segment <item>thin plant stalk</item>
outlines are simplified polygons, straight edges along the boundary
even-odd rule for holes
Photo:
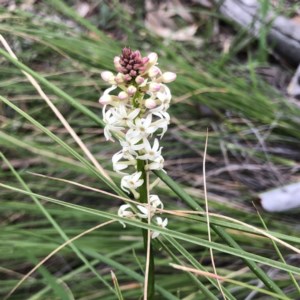
[[[208,137],[208,129],[207,129],[205,142],[205,146],[203,160],[203,185],[205,200],[205,207],[207,226],[208,235],[208,239],[210,242],[212,241],[211,236],[211,232],[209,215],[209,211],[207,194],[206,181],[206,157],[207,153]],[[212,248],[209,248],[211,262],[215,275],[218,276],[215,264],[213,252]],[[220,291],[224,300],[226,300],[227,299],[223,291],[222,286],[220,280],[216,276],[216,278],[218,285]]]
[[[144,242],[144,248],[147,254],[148,251],[148,260],[145,273],[145,278],[148,282],[144,285],[148,288],[145,289],[146,295],[143,296],[148,298],[145,299],[153,299],[155,292],[155,268],[153,251],[153,247],[151,241],[150,230],[142,229],[143,238]],[[139,201],[144,204],[149,202],[149,173],[145,169],[145,162],[141,160],[137,160],[137,170],[142,172],[141,178],[145,181],[141,187],[140,186],[139,192],[140,196]],[[147,223],[149,222],[150,212],[150,207],[149,210],[149,214],[148,219],[142,220]]]

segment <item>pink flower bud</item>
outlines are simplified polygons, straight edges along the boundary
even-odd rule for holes
[[[145,80],[143,77],[139,76],[137,76],[135,80],[138,85],[139,83],[139,85],[143,83]]]
[[[107,104],[111,103],[112,99],[112,98],[111,96],[107,94],[108,95],[104,95],[100,97],[99,102],[99,103],[103,105],[107,105]]]
[[[152,66],[149,70],[148,73],[150,77],[155,77],[160,74],[161,74],[161,70],[157,67],[156,66]]]
[[[158,55],[155,53],[153,52],[149,54],[148,57],[149,61],[147,62],[152,65],[156,64],[156,63],[158,59]]]
[[[125,74],[124,77],[125,82],[126,81],[130,81],[132,78],[129,74]]]
[[[161,77],[162,77],[161,80],[162,78],[162,82],[167,83],[169,83],[175,80],[177,76],[175,73],[171,72],[166,72],[164,73],[163,73]]]
[[[112,72],[108,71],[105,71],[101,73],[101,75],[102,79],[106,82],[110,82],[109,83],[113,81],[114,81],[114,74]]]
[[[120,61],[121,60],[119,56],[116,56],[114,59],[114,64],[115,68],[118,72],[122,72],[123,67],[121,66]]]
[[[156,107],[156,103],[154,99],[150,98],[146,100],[145,103],[145,107],[149,109],[152,109]]]
[[[136,93],[137,89],[135,86],[131,85],[127,88],[127,91],[128,95],[132,96],[133,95]]]
[[[128,98],[128,94],[124,91],[122,91],[118,94],[118,98],[121,100],[126,100]]]
[[[114,63],[115,67],[120,66],[120,58],[121,57],[117,56],[115,57],[114,58]]]
[[[142,64],[144,64],[144,65],[148,63],[149,62],[149,58],[147,57],[143,57],[142,60]]]
[[[115,82],[118,84],[120,84],[124,82],[123,74],[122,73],[118,73],[115,78]]]
[[[160,90],[161,86],[160,84],[155,82],[151,82],[149,86],[149,90],[152,92],[158,92]]]

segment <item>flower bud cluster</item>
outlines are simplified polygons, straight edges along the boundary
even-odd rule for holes
[[[112,159],[114,171],[123,175],[121,182],[121,188],[126,192],[133,195],[134,199],[139,199],[140,195],[138,191],[141,186],[145,184],[141,170],[137,169],[138,161],[142,161],[146,171],[163,169],[164,159],[161,154],[162,148],[159,144],[159,140],[163,137],[168,127],[170,121],[170,117],[166,110],[170,107],[171,95],[169,88],[165,84],[176,80],[176,74],[171,72],[162,72],[157,65],[157,61],[158,57],[156,53],[151,53],[146,57],[142,57],[139,51],[133,51],[129,48],[124,48],[121,56],[115,57],[114,62],[117,74],[107,71],[102,72],[101,76],[104,81],[112,86],[105,90],[99,101],[103,106],[103,119],[105,123],[104,134],[107,140],[114,140],[113,136],[117,137],[122,147],[122,149],[114,155]],[[145,207],[138,205],[138,210],[142,213],[134,213],[129,205],[125,204],[120,207],[119,212],[119,216],[132,218],[137,216],[143,218],[153,217],[157,208],[163,208],[163,204],[157,195],[149,195],[150,210]],[[162,227],[166,227],[167,223],[167,219],[163,220],[159,217],[156,217],[156,224]],[[155,237],[159,234],[155,231],[151,237]]]

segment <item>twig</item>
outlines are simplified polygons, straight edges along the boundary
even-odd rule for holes
[[[206,136],[204,153],[203,160],[203,186],[204,190],[205,206],[206,217],[208,234],[208,238],[209,242],[213,241],[211,239],[210,222],[209,217],[208,200],[207,197],[206,178],[206,167],[205,169],[206,163],[207,146],[208,142],[208,130],[207,128]],[[218,276],[214,260],[214,257],[212,248],[209,248],[212,266],[213,268],[213,270],[216,276]],[[224,300],[226,300],[225,294],[224,293],[220,282],[218,278],[216,278],[219,288]]]

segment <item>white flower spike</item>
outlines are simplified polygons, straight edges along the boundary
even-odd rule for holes
[[[154,52],[143,58],[139,51],[133,51],[129,48],[124,48],[121,55],[114,58],[114,65],[118,74],[107,71],[101,72],[101,78],[112,86],[105,90],[99,101],[103,106],[103,120],[105,124],[104,133],[106,139],[114,141],[113,137],[117,137],[122,149],[111,157],[114,171],[123,175],[121,182],[121,188],[136,199],[139,199],[141,190],[146,183],[142,174],[151,170],[163,170],[164,160],[157,136],[161,139],[166,132],[171,119],[167,111],[171,101],[171,93],[166,84],[176,80],[176,74],[172,72],[162,72],[158,65],[158,55]],[[153,218],[159,209],[163,209],[163,204],[157,195],[149,195],[148,206],[137,205],[137,213],[132,212],[132,207],[127,204],[121,206],[118,213],[121,218]],[[156,223],[163,228],[167,227],[168,220],[156,216]],[[151,238],[155,238],[160,234],[154,231]],[[139,167],[138,163],[143,162],[143,168]]]

